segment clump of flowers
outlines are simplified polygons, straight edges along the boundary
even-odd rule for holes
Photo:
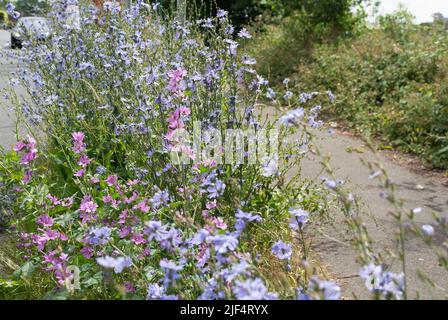
[[[27,136],[26,140],[19,141],[16,143],[13,149],[16,152],[22,154],[19,164],[24,168],[24,171],[22,181],[25,184],[29,183],[31,178],[33,174],[32,163],[37,159],[38,150],[36,147],[36,141],[32,136]]]
[[[225,12],[220,10],[217,17],[182,24],[177,21],[160,17],[154,7],[137,0],[127,10],[114,1],[105,2],[103,12],[88,3],[80,2],[79,29],[67,23],[67,8],[74,1],[58,0],[52,2],[51,22],[55,32],[48,43],[24,43],[20,80],[38,107],[13,95],[11,102],[21,101],[16,107],[30,123],[43,132],[42,153],[38,154],[36,141],[30,137],[17,143],[14,149],[22,158],[16,159],[24,173],[22,182],[10,179],[19,192],[16,207],[15,231],[20,237],[20,257],[55,281],[54,291],[61,292],[68,283],[79,280],[80,290],[71,292],[77,298],[96,294],[106,298],[117,298],[116,291],[125,296],[152,299],[340,299],[338,284],[315,277],[300,278],[296,269],[307,263],[308,248],[306,230],[320,207],[312,188],[302,191],[303,180],[296,178],[285,184],[290,169],[298,165],[308,150],[310,135],[305,132],[301,140],[291,135],[298,126],[315,128],[322,125],[317,116],[320,108],[311,101],[318,93],[298,94],[299,104],[293,106],[293,93],[280,95],[268,87],[269,82],[253,70],[254,59],[239,53],[239,46]],[[252,163],[220,161],[226,150],[220,147],[208,152],[210,146],[230,129],[254,131],[275,127],[271,124],[264,126],[254,110],[261,96],[277,102],[283,96],[293,109],[280,118],[280,147],[275,152]],[[289,290],[279,291],[259,264],[271,259],[284,264],[288,279],[301,278]],[[371,290],[387,297],[400,297],[400,276],[383,272]],[[331,191],[339,191],[341,184],[329,179],[323,183]],[[200,136],[198,145],[185,144],[184,136]],[[186,154],[188,161],[180,163],[173,160],[175,153]],[[243,28],[236,37],[249,40],[251,35]],[[208,132],[195,132],[195,120]],[[249,156],[249,145],[243,145],[243,160]],[[260,247],[266,256],[260,258],[255,249]],[[272,229],[267,240],[264,228]],[[294,243],[300,243],[301,251],[295,249]],[[425,227],[428,236],[432,231]]]
[[[365,280],[365,285],[372,293],[380,295],[387,299],[393,298],[396,299],[402,299],[404,290],[404,273],[397,274],[389,271],[384,271],[382,265],[377,265],[370,263],[362,268],[360,272],[361,278]]]

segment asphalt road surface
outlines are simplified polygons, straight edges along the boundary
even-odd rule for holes
[[[8,148],[14,143],[15,137],[14,133],[15,129],[15,120],[14,113],[9,108],[5,102],[3,90],[8,87],[9,79],[17,70],[17,59],[10,57],[17,54],[17,50],[10,50],[10,34],[8,31],[0,30],[0,146]],[[19,88],[18,91],[24,91]]]

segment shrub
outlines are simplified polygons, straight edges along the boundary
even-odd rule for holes
[[[337,47],[324,45],[314,52],[314,62],[307,64],[302,64],[294,77],[299,88],[310,90],[312,88],[331,89],[337,97],[336,102],[327,112],[336,119],[341,120],[344,124],[368,135],[372,135],[382,140],[385,144],[418,155],[430,165],[439,168],[446,168],[448,157],[446,150],[447,120],[446,78],[447,72],[446,33],[433,28],[425,29],[403,25],[400,30],[394,23],[384,29],[367,31],[361,36]]]
[[[266,77],[278,88],[285,77],[297,72],[299,65],[311,63],[315,47],[323,43],[332,45],[351,37],[365,28],[365,8],[371,2],[367,1],[323,1],[293,1],[285,5],[287,9],[276,24],[265,16],[251,25],[256,34],[253,40],[249,42],[248,49],[257,60],[257,72]]]

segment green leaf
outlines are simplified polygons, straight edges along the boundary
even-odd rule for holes
[[[27,278],[31,276],[35,269],[35,265],[30,261],[23,265],[17,270],[13,273],[13,277],[17,279],[20,278]]]
[[[16,287],[21,285],[20,282],[13,280],[9,280],[0,278],[0,287],[9,288]]]
[[[46,293],[42,299],[45,300],[67,300],[69,295],[68,291],[66,290],[62,290],[60,291],[50,291]]]
[[[448,146],[447,146],[443,148],[436,153],[436,155],[439,155],[444,153],[448,151]]]

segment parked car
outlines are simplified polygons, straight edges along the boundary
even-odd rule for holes
[[[7,12],[0,10],[0,28],[5,29],[7,29],[9,26],[9,17],[7,13]]]
[[[11,36],[11,48],[21,48],[23,40],[32,40],[43,41],[49,38],[51,34],[49,24],[47,19],[42,17],[21,17],[17,22],[16,26],[12,29]]]

